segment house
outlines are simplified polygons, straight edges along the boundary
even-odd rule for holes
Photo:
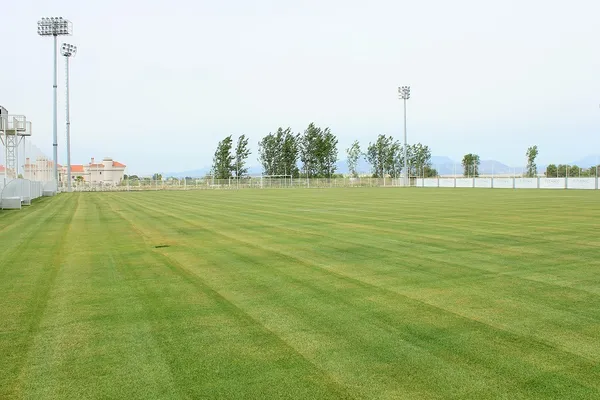
[[[72,171],[71,169],[72,176],[82,176],[84,181],[94,184],[117,185],[123,180],[126,165],[123,164],[110,158],[104,158],[101,163],[95,163],[95,159],[93,157],[88,165],[72,165]]]
[[[53,180],[53,168],[54,162],[44,157],[38,157],[33,164],[30,159],[31,158],[26,158],[25,166],[24,164],[23,168],[24,172],[23,177],[28,180],[44,182],[48,182]],[[59,169],[63,167],[58,165]]]
[[[71,168],[72,179],[76,181],[79,176],[84,181],[92,184],[115,185],[119,184],[123,180],[125,171],[126,165],[107,157],[102,160],[102,163],[96,163],[94,157],[88,165],[72,165]]]
[[[104,158],[101,163],[96,163],[94,158],[91,158],[91,162],[86,165],[71,165],[71,179],[73,183],[82,180],[90,184],[101,185],[118,185],[123,179],[126,165],[108,158]],[[43,158],[38,158],[33,165],[28,157],[24,169],[25,172],[24,177],[27,179],[43,181],[48,181],[52,180],[53,162]],[[66,183],[67,177],[67,166],[63,166],[58,164],[59,180]]]
[[[7,175],[8,179],[14,179],[15,177],[15,175],[14,170],[11,169],[7,170],[7,169],[4,165],[0,165],[0,179],[2,179],[5,177],[5,173]]]

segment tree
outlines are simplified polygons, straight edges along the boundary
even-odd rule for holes
[[[297,178],[299,175],[298,163],[299,153],[299,135],[293,134],[290,127],[284,130],[280,127],[277,134],[278,138],[277,142],[280,147],[280,151],[278,152],[279,158],[277,164],[279,168],[278,173],[280,175],[290,175]]]
[[[293,133],[289,127],[284,130],[281,126],[275,133],[270,133],[259,142],[259,161],[263,167],[263,174],[268,175],[291,175],[295,177],[299,177],[298,161],[300,148],[299,135]]]
[[[246,166],[246,161],[251,152],[248,147],[248,139],[245,135],[241,135],[238,139],[235,153],[234,170],[236,178],[242,177],[247,174],[248,169]]]
[[[330,128],[321,129],[311,122],[303,134],[298,137],[299,157],[303,165],[302,169],[307,176],[318,177],[330,177],[335,173],[337,160],[337,147],[338,141],[336,136],[331,132]]]
[[[430,169],[431,174],[431,152],[428,146],[418,143],[409,147],[410,151],[409,152],[410,156],[409,159],[410,171],[413,176],[424,176],[426,167]]]
[[[162,174],[158,173],[155,173],[154,175],[153,173],[152,180],[158,181],[162,181]]]
[[[373,176],[381,178],[387,175],[396,176],[402,170],[403,160],[403,147],[391,136],[379,135],[375,143],[369,143],[367,150],[367,161],[371,164],[373,172]]]
[[[538,154],[538,149],[537,144],[533,146],[529,147],[526,152],[527,164],[526,170],[527,168],[526,176],[529,177],[536,177],[537,175],[537,167],[535,163],[535,160]]]
[[[84,180],[83,176],[77,176],[75,179],[75,181],[79,183],[84,181]]]
[[[480,160],[479,156],[475,154],[471,153],[464,155],[462,162],[463,170],[464,170],[463,175],[466,177],[478,177],[479,173],[478,169],[480,164]]]
[[[303,170],[306,176],[318,177],[321,170],[320,149],[323,134],[321,129],[315,126],[314,123],[310,123],[308,127],[300,139],[300,159],[303,165]]]
[[[337,168],[336,164],[337,162],[337,148],[338,140],[336,136],[331,132],[329,128],[325,128],[322,132],[322,136],[318,142],[318,153],[319,167],[320,165],[318,176],[323,177],[331,177],[335,172]]]
[[[259,142],[259,161],[262,165],[264,175],[275,175],[276,166],[278,159],[278,147],[276,137],[276,135],[270,133],[266,136]]]
[[[311,122],[300,139],[300,159],[303,165],[303,170],[307,177],[313,176],[317,175],[318,167],[317,151],[318,145],[318,141],[322,131]]]
[[[404,169],[404,146],[397,141],[394,141],[391,146],[391,152],[393,156],[393,176],[397,177],[401,175],[401,174]],[[410,146],[407,146],[407,159],[411,160],[410,159]]]
[[[380,133],[374,143],[370,142],[367,151],[367,160],[371,165],[374,178],[375,177],[380,178],[384,176],[386,172],[386,167],[387,159],[391,150],[391,145],[394,139],[390,136],[388,137]]]
[[[233,144],[232,135],[230,135],[218,143],[217,148],[214,154],[213,163],[212,169],[214,178],[219,179],[227,179],[232,176],[232,173],[234,169],[234,160],[235,158],[232,154],[232,150]]]
[[[437,177],[438,175],[438,171],[430,166],[429,165],[424,167],[423,172],[424,177],[427,178]]]
[[[556,165],[554,164],[549,164],[546,169],[545,176],[548,177],[558,177],[558,170]]]
[[[581,173],[581,169],[577,165],[573,165],[568,167],[568,176],[571,177],[579,177]]]
[[[356,139],[351,146],[346,150],[348,166],[349,171],[352,177],[358,177],[357,169],[358,163],[361,156],[362,155],[359,143]]]
[[[565,177],[567,176],[568,166],[564,164],[559,164],[557,168],[557,173],[558,177]]]
[[[369,143],[366,156],[373,169],[373,175],[380,178],[387,175],[394,176],[399,176],[404,170],[404,147],[391,136],[379,135],[375,143]],[[407,160],[409,174],[415,176],[437,176],[437,171],[431,168],[431,152],[428,146],[419,143],[407,146]]]

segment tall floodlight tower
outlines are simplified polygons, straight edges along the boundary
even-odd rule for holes
[[[58,171],[57,167],[58,163],[57,140],[57,40],[58,36],[66,36],[72,34],[72,22],[61,17],[53,17],[47,18],[45,17],[38,21],[38,35],[43,36],[52,36],[54,40],[53,55],[53,163],[53,176],[58,190]]]
[[[398,88],[398,92],[400,97],[403,101],[404,105],[404,186],[409,186],[409,173],[408,169],[407,148],[407,135],[406,112],[406,103],[410,96],[410,86],[403,86]]]
[[[66,77],[66,124],[67,146],[67,182],[68,192],[72,192],[71,179],[71,163],[70,140],[70,109],[69,82],[69,61],[70,57],[74,57],[77,52],[77,47],[71,44],[63,43],[61,47],[61,54],[65,57]]]

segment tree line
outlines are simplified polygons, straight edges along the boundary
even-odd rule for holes
[[[293,133],[290,127],[284,129],[280,127],[275,133],[270,133],[259,142],[259,161],[263,168],[263,174],[270,176],[284,175],[296,177],[304,176],[317,178],[330,177],[335,174],[337,168],[336,164],[338,160],[337,153],[338,140],[328,127],[324,128],[318,127],[312,122],[303,133]],[[300,160],[302,166],[298,166]]]
[[[368,163],[371,165],[373,177],[381,178],[386,176],[399,177],[404,171],[404,146],[397,140],[391,136],[379,135],[375,142],[370,142],[364,155]],[[406,153],[409,175],[414,176],[423,176],[428,177],[437,176],[437,171],[431,167],[431,152],[428,146],[418,143],[413,145],[407,145],[406,149]],[[349,161],[349,168],[353,176],[357,175],[356,167],[358,159],[356,157],[361,155],[359,143],[356,140],[347,151]]]
[[[239,178],[245,176],[248,170],[246,163],[248,157],[251,153],[248,147],[248,139],[244,134],[238,137],[235,149],[233,147],[233,135],[229,135],[218,143],[213,159],[213,164],[211,174],[218,179],[227,179],[233,177]]]
[[[582,168],[576,165],[557,164],[548,164],[545,175],[550,178],[553,177],[595,177],[599,176],[600,169],[600,165],[594,166],[589,167],[591,168]]]
[[[294,133],[290,127],[286,128],[280,127],[274,132],[268,134],[258,142],[258,158],[265,176],[283,176],[321,178],[335,177],[338,160],[338,140],[329,127],[322,128],[311,123],[302,133]],[[372,176],[377,178],[390,177],[398,177],[404,174],[404,145],[392,136],[379,134],[374,142],[369,142],[364,152],[358,141],[354,141],[345,151],[347,159],[349,174],[357,178],[359,174],[358,168],[362,159],[366,160],[370,166]],[[213,163],[210,175],[217,179],[241,178],[248,175],[247,160],[251,153],[248,147],[249,139],[244,135],[239,136],[234,146],[233,136],[229,135],[218,143],[213,159]],[[438,176],[438,171],[432,167],[430,146],[419,143],[406,146],[406,153],[409,176],[434,177]],[[599,176],[600,166],[583,169],[577,166],[549,164],[545,174],[549,177],[558,177]],[[468,177],[478,177],[481,160],[479,154],[467,153],[462,157],[463,176]],[[537,145],[527,147],[525,155],[527,164],[524,177],[536,177],[538,172],[536,162],[539,151]]]
[[[273,133],[269,133],[258,142],[258,158],[263,170],[263,175],[323,178],[333,177],[337,171],[338,153],[338,140],[329,127],[322,128],[310,123],[303,133],[294,133],[291,128],[280,127]],[[397,177],[404,171],[404,147],[391,136],[379,135],[376,141],[368,144],[366,152],[362,151],[359,142],[355,141],[346,151],[348,166],[351,176],[358,176],[358,166],[361,159],[365,159],[371,165],[372,176],[380,178],[386,176]],[[218,179],[247,176],[246,160],[250,154],[248,147],[248,139],[243,135],[238,138],[238,143],[234,150],[232,136],[230,135],[218,143],[213,159],[211,175]],[[431,177],[437,175],[437,171],[431,167],[431,152],[428,146],[418,143],[407,147],[407,157],[410,175]]]

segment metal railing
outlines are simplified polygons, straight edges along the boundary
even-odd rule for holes
[[[404,186],[401,178],[372,178],[368,177],[352,178],[348,177],[330,178],[274,178],[252,177],[246,178],[214,179],[210,178],[170,180],[151,180],[147,179],[131,180],[124,180],[118,184],[113,184],[82,182],[72,182],[73,191],[83,192],[94,191],[142,191],[165,190],[226,190],[249,189],[275,189],[357,187],[395,187]],[[61,191],[65,191],[66,187],[63,182],[61,186]],[[415,178],[411,178],[411,185],[416,182]]]
[[[33,200],[42,196],[43,194],[44,185],[42,182],[32,181],[24,179],[13,179],[1,187],[0,194],[0,209],[19,209],[24,205],[30,205]]]

